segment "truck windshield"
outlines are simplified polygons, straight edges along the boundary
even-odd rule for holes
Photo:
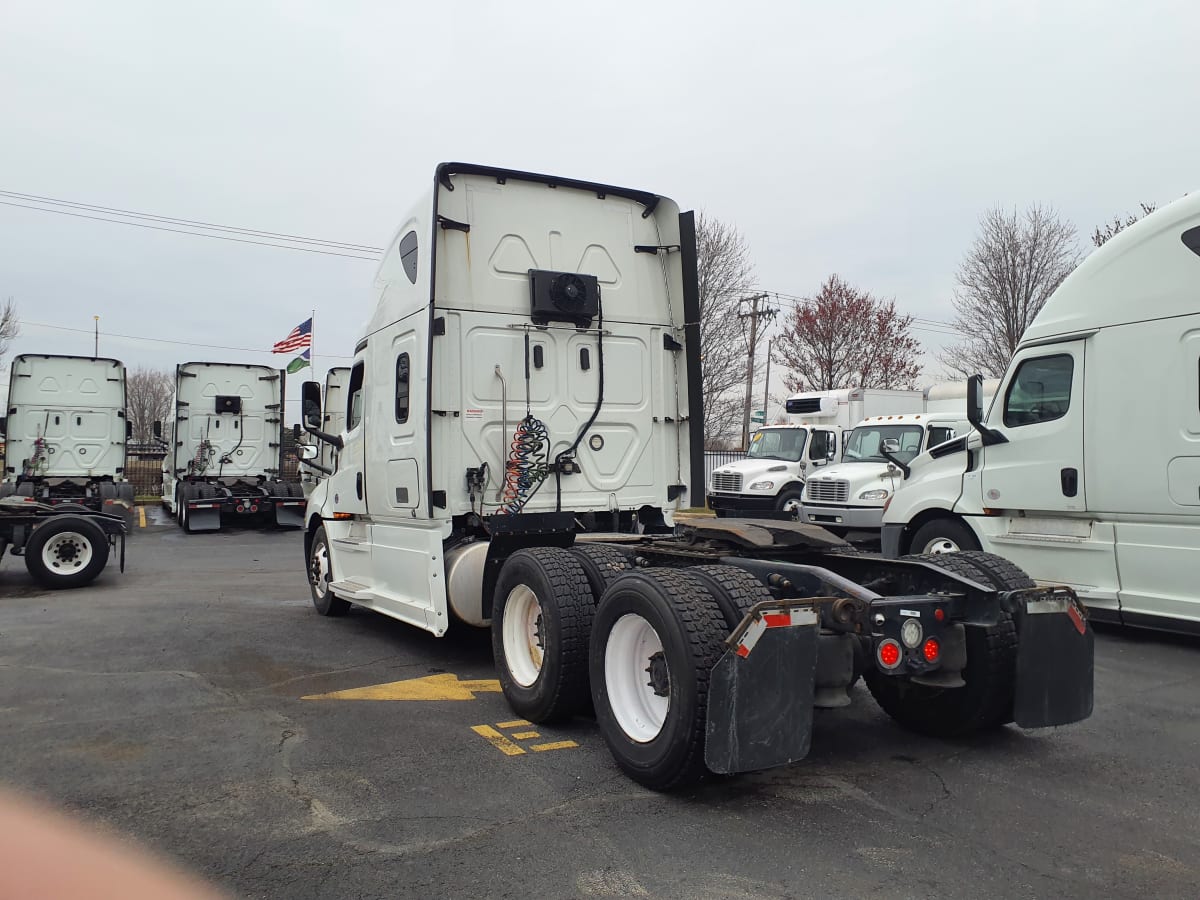
[[[801,460],[808,431],[802,429],[790,428],[788,429],[762,429],[751,436],[749,448],[747,458],[767,458],[795,462]]]
[[[872,425],[855,428],[845,443],[843,462],[887,462],[881,451],[885,447],[898,459],[904,462],[909,462],[920,452],[923,433],[923,427],[916,425]]]

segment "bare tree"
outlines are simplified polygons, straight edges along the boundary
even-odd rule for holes
[[[911,388],[920,373],[921,344],[911,333],[912,317],[898,314],[893,300],[884,300],[850,286],[836,274],[828,278],[816,295],[804,298],[797,303],[782,335],[775,339],[774,359],[791,371],[784,380],[790,391],[825,390],[848,387],[881,388]]]
[[[11,297],[0,308],[0,361],[2,361],[13,341],[18,335],[20,331],[20,325],[14,301]]]
[[[1141,214],[1130,214],[1123,219],[1117,215],[1111,222],[1105,224],[1102,228],[1096,228],[1091,238],[1094,245],[1098,248],[1117,234],[1147,215],[1154,211],[1158,206],[1154,203],[1141,202],[1140,206],[1142,210]]]
[[[1075,227],[1061,219],[1052,208],[1034,205],[1021,213],[994,208],[986,212],[980,220],[980,233],[958,269],[953,303],[956,313],[955,328],[967,338],[944,353],[940,359],[950,373],[964,377],[978,372],[993,377],[1003,374],[1023,334],[1049,297],[1080,261]]]
[[[140,443],[149,443],[152,439],[154,422],[163,420],[168,417],[174,386],[174,376],[172,371],[139,367],[126,376],[126,401],[127,415],[132,427],[133,441]]]
[[[698,278],[701,315],[702,389],[704,409],[705,446],[711,449],[721,445],[740,429],[744,399],[746,360],[751,350],[745,320],[738,318],[739,301],[752,293],[754,277],[748,246],[737,228],[700,212],[696,221]],[[761,345],[763,332],[760,328],[755,344]]]

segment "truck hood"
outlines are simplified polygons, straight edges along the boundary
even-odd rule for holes
[[[849,502],[853,503],[860,492],[876,488],[897,489],[903,477],[898,470],[894,477],[885,477],[890,467],[888,463],[844,463],[827,466],[809,475],[809,480],[847,480],[849,489]]]
[[[787,477],[792,477],[797,475],[799,471],[799,464],[773,459],[744,459],[720,466],[712,471],[712,475],[723,474],[741,474],[743,481],[743,486],[747,486],[754,481],[774,476],[775,482]]]

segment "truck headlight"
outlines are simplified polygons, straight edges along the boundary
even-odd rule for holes
[[[859,500],[882,500],[888,498],[890,491],[886,489],[874,489],[859,493]]]
[[[772,481],[760,481],[750,484],[749,489],[752,490],[769,490],[773,488],[774,484]]]

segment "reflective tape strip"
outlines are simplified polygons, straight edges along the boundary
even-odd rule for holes
[[[737,655],[744,658],[749,655],[755,645],[768,626],[762,619],[752,622],[743,635],[736,649]]]
[[[766,612],[748,626],[735,649],[738,656],[747,657],[767,629],[772,628],[815,625],[818,620],[817,612],[809,608],[790,608],[792,609]]]

